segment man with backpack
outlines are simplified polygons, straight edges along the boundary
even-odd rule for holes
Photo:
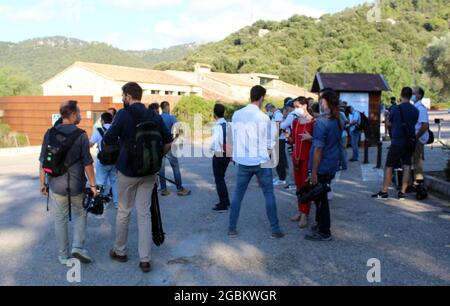
[[[401,97],[401,101],[400,105],[393,106],[388,117],[388,127],[392,129],[392,141],[387,158],[385,171],[384,182],[382,189],[379,193],[372,195],[372,198],[385,200],[389,198],[388,190],[390,185],[392,184],[393,168],[401,164],[403,168],[403,178],[402,187],[398,194],[398,200],[405,200],[405,195],[409,182],[411,171],[412,159],[416,146],[416,136],[415,127],[419,119],[419,111],[410,103],[413,93],[411,87],[406,87],[402,89]]]
[[[152,193],[156,183],[156,175],[161,168],[162,158],[171,148],[172,138],[170,133],[165,126],[161,117],[155,111],[147,109],[141,101],[143,93],[142,88],[135,82],[124,84],[123,89],[123,102],[126,107],[118,112],[111,126],[103,138],[106,145],[120,144],[120,152],[117,164],[117,185],[119,200],[119,205],[116,223],[116,234],[115,245],[109,256],[114,260],[120,262],[126,262],[128,258],[126,253],[128,237],[128,230],[132,209],[136,207],[138,218],[138,228],[139,236],[138,245],[140,261],[139,267],[145,273],[151,272],[150,256],[151,248],[150,244],[152,239],[151,212],[150,212]]]
[[[96,167],[96,171],[97,185],[102,187],[104,195],[109,192],[109,187],[107,190],[108,181],[112,190],[113,202],[115,209],[118,209],[118,199],[116,181],[116,173],[117,171],[115,166],[120,148],[118,145],[112,146],[103,146],[102,142],[105,134],[112,124],[113,116],[107,112],[101,115],[101,121],[102,127],[95,129],[90,141],[91,147],[97,145],[99,151],[97,156],[98,160]]]
[[[55,218],[55,229],[59,250],[58,260],[62,265],[66,265],[71,256],[75,257],[85,264],[93,261],[84,247],[86,234],[87,213],[83,206],[87,175],[93,195],[97,195],[93,162],[90,152],[89,139],[86,132],[77,127],[81,120],[80,110],[76,101],[69,101],[62,104],[60,111],[62,119],[61,124],[48,130],[44,137],[40,158],[40,170],[41,194],[50,197],[52,201],[52,208]],[[68,224],[72,217],[72,211],[75,218],[74,235],[71,253],[69,253],[69,235]],[[45,181],[48,175],[48,187]]]

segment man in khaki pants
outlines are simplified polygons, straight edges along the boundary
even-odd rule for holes
[[[137,83],[128,83],[122,88],[123,92],[123,101],[126,109],[120,110],[116,116],[104,139],[106,145],[116,143],[120,138],[121,149],[118,161],[116,165],[118,171],[117,178],[117,185],[119,200],[119,204],[116,225],[116,237],[114,249],[110,253],[110,257],[114,260],[120,262],[124,262],[128,261],[127,253],[128,229],[133,207],[137,210],[139,238],[138,246],[140,261],[139,267],[145,274],[151,271],[150,257],[152,235],[150,205],[152,192],[156,183],[156,175],[141,176],[137,175],[129,165],[133,162],[129,156],[126,144],[135,137],[137,124],[144,121],[151,121],[156,124],[160,135],[162,136],[163,152],[165,154],[170,150],[172,139],[171,135],[165,126],[160,115],[152,110],[148,110],[145,105],[140,102],[142,98],[142,89]]]

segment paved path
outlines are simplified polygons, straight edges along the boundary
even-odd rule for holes
[[[441,199],[432,198],[421,204],[411,199],[401,203],[395,200],[380,202],[370,199],[370,194],[379,189],[380,176],[369,167],[353,164],[350,170],[339,175],[334,187],[335,194],[332,204],[332,219],[335,241],[330,243],[307,242],[303,238],[305,233],[288,220],[295,212],[295,196],[290,192],[278,189],[277,196],[280,221],[287,235],[283,240],[269,240],[270,229],[265,214],[263,196],[254,181],[244,201],[239,227],[241,235],[236,239],[229,239],[226,234],[228,214],[215,214],[211,209],[216,200],[209,159],[185,159],[181,161],[184,179],[193,192],[192,197],[182,198],[175,196],[161,199],[167,242],[160,248],[153,247],[154,272],[144,276],[138,268],[136,224],[134,216],[130,230],[130,261],[125,264],[113,263],[107,255],[112,243],[115,211],[109,210],[104,220],[90,218],[87,246],[96,262],[82,268],[82,285],[313,285],[367,285],[367,260],[375,257],[382,262],[382,285],[450,285],[450,215]],[[35,155],[0,158],[0,285],[66,285],[67,269],[56,262],[56,248],[52,218],[45,210],[46,200],[37,194],[39,185]],[[236,171],[232,166],[227,177],[233,191]]]

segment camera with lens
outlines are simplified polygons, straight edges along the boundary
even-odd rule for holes
[[[92,190],[89,188],[86,189],[85,196],[83,203],[83,206],[86,211],[94,215],[101,215],[104,213],[104,209],[106,205],[107,204],[111,201],[111,197],[103,195],[104,189],[102,186],[97,186],[97,196],[94,197],[93,194]]]
[[[325,195],[332,190],[329,184],[318,183],[317,185],[313,185],[309,184],[303,187],[297,192],[297,196],[300,203],[306,203],[319,200],[321,196]]]

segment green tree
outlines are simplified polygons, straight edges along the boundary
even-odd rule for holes
[[[33,83],[31,79],[18,69],[13,67],[0,67],[0,96],[11,96],[28,95],[32,95],[37,92],[37,88]]]
[[[426,52],[422,60],[423,67],[425,72],[429,75],[430,81],[434,84],[434,88],[446,99],[450,99],[450,33],[446,33],[448,34],[440,38],[434,38],[431,44],[430,43],[426,49]]]

